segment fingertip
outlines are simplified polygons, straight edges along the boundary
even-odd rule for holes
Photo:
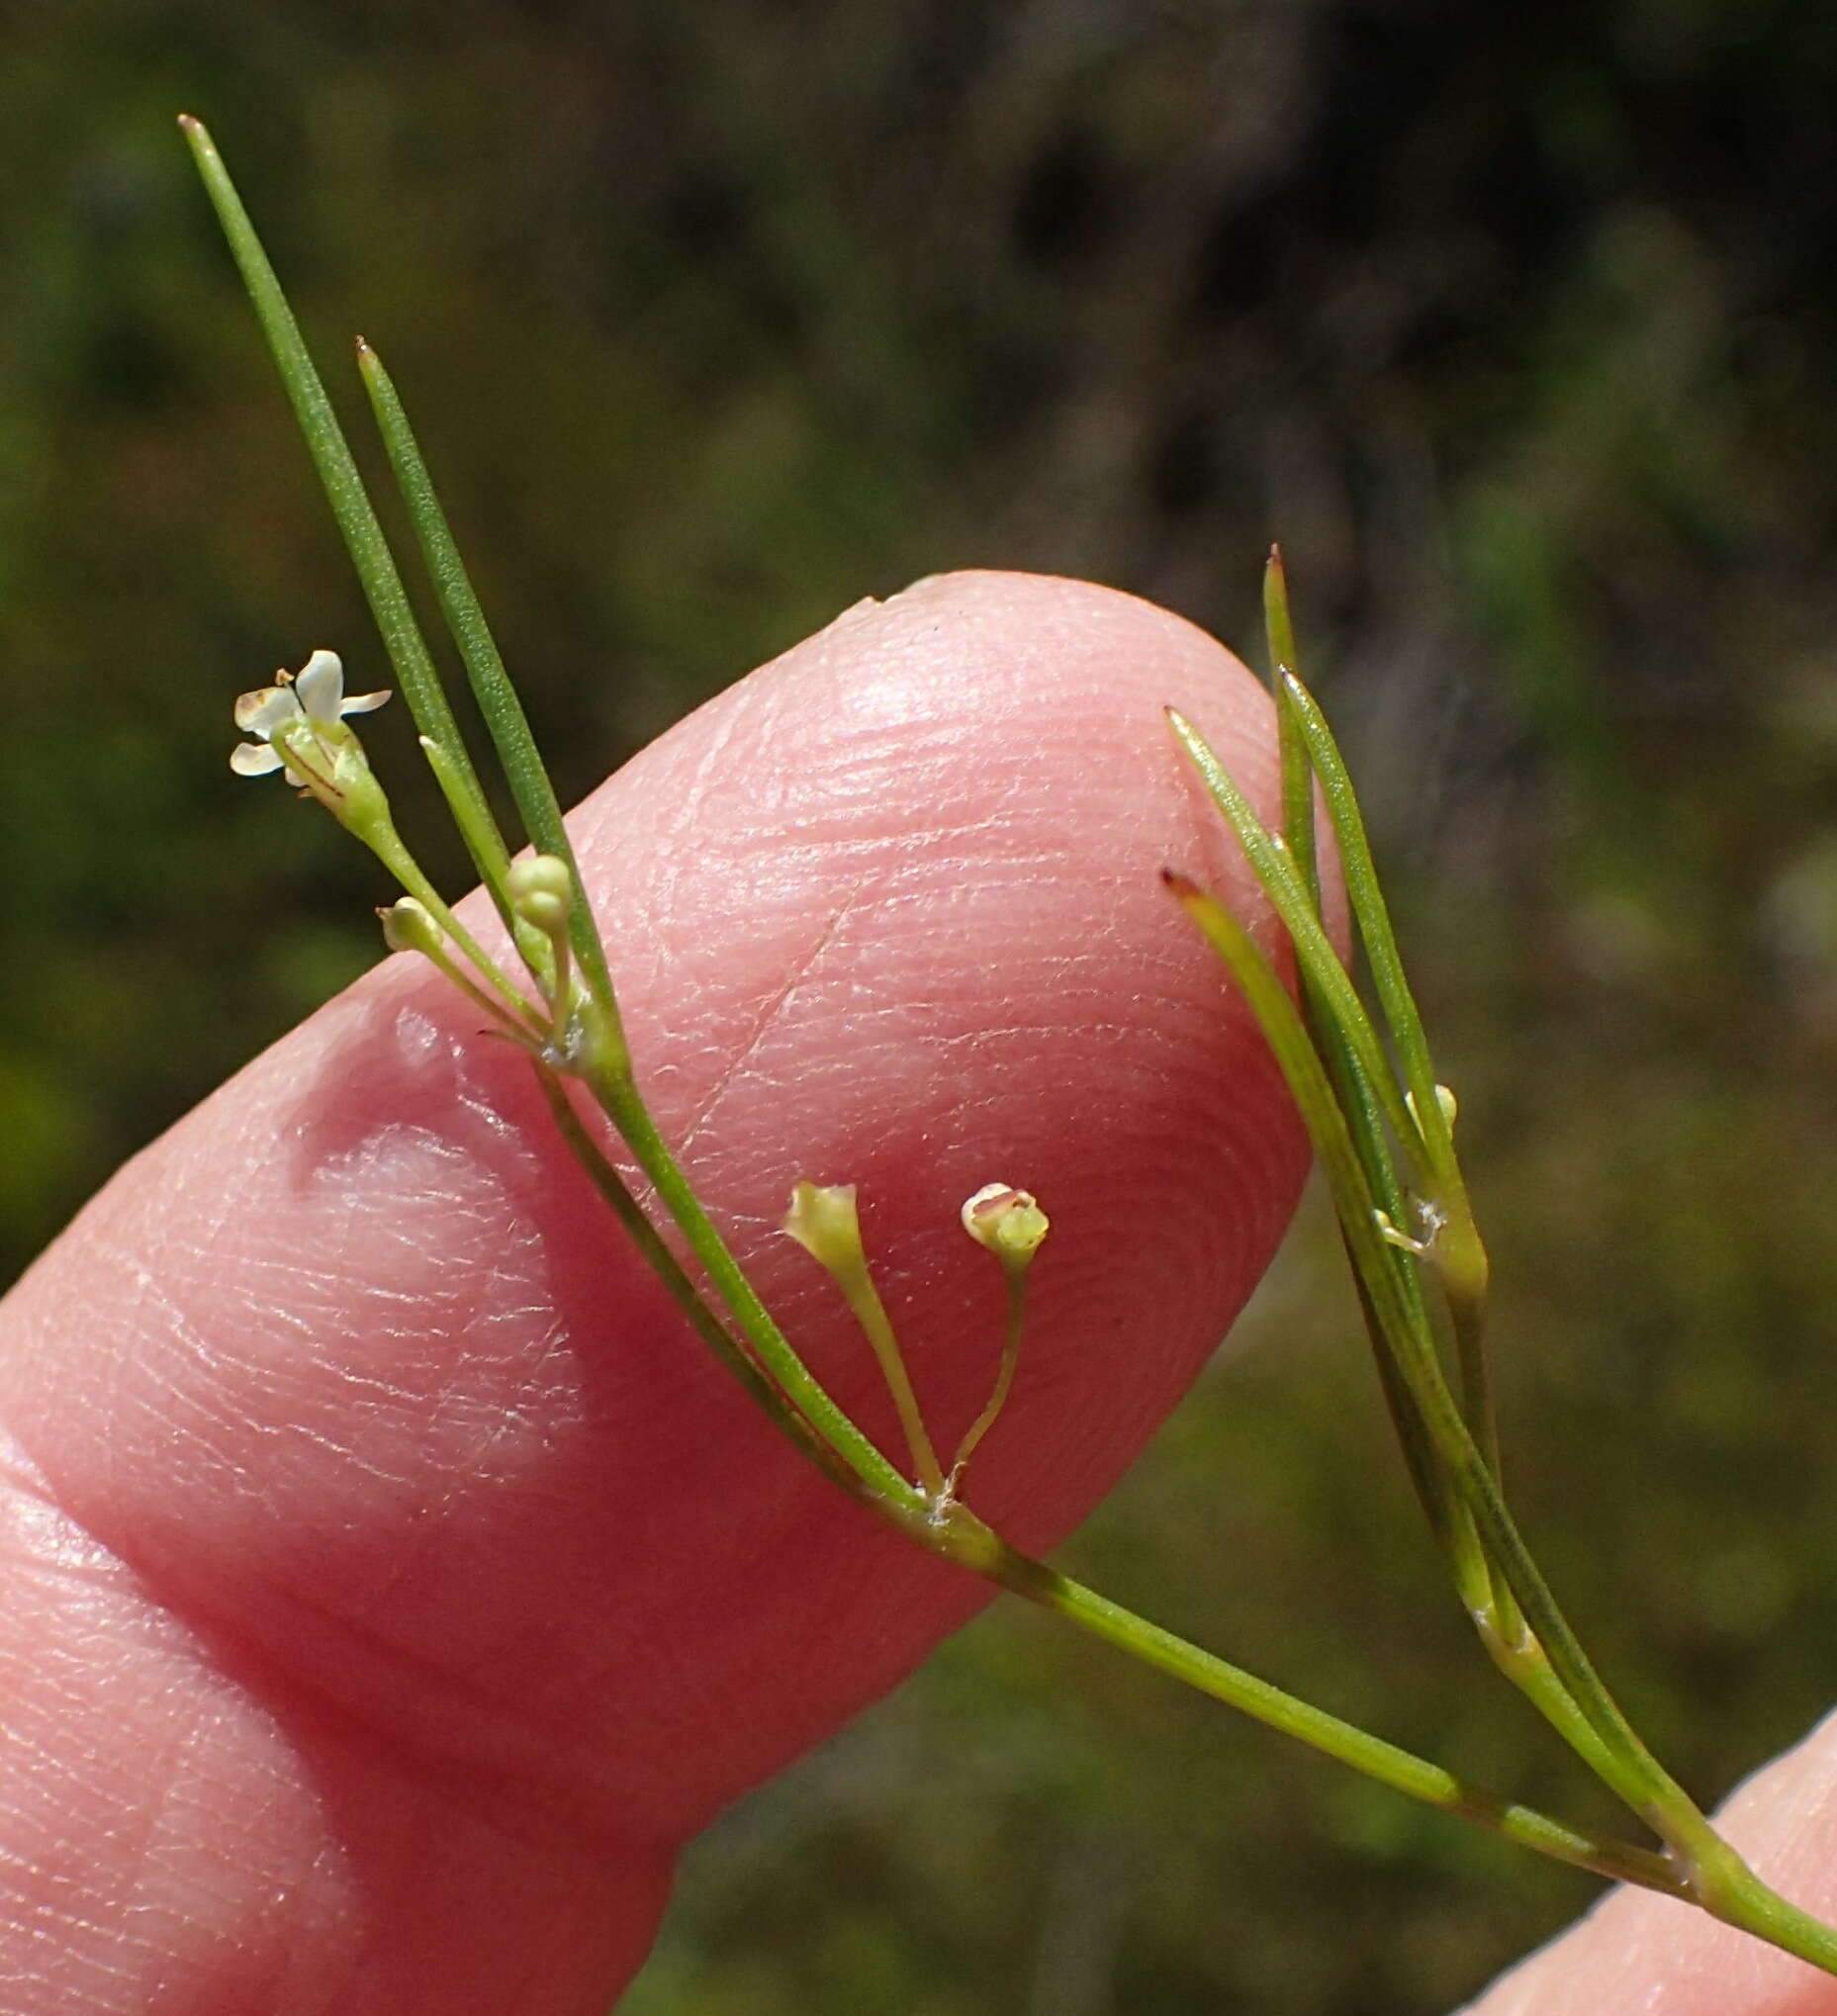
[[[982,1501],[1036,1545],[1058,1537],[1135,1454],[1229,1325],[1285,1228],[1307,1163],[1305,1139],[1260,1037],[1213,956],[1163,890],[1168,868],[1219,892],[1276,948],[1272,917],[1240,854],[1166,727],[1169,703],[1196,721],[1256,801],[1274,811],[1273,708],[1265,690],[1225,647],[1176,615],[1109,588],[1043,577],[978,571],[930,577],[884,602],[859,603],[646,750],[583,815],[584,859],[607,875],[643,1073],[665,1123],[740,1227],[775,1224],[791,1177],[859,1183],[879,1268],[905,1303],[942,1411],[962,1414],[987,1370],[975,1346],[982,1282],[938,1239],[964,1198],[997,1173],[1039,1193],[1057,1227],[1037,1274],[1028,1386],[1057,1411],[1028,1436],[1026,1393],[978,1465]],[[768,1287],[802,1315],[808,1284],[785,1252],[758,1252]],[[695,839],[634,860],[626,841],[632,819]],[[853,1397],[848,1348],[818,1369]]]
[[[372,1738],[379,1776],[397,1798],[421,1779],[458,1785],[487,1821],[672,1841],[892,1684],[988,1593],[874,1523],[780,1442],[693,1341],[546,1126],[521,1065],[433,973],[393,961],[265,1056],[120,1179],[21,1290],[0,1394],[60,1503],[211,1639],[258,1649],[275,1695],[324,1700]],[[1010,1406],[977,1452],[964,1495],[1033,1548],[1065,1533],[1137,1453],[1228,1329],[1282,1234],[1306,1167],[1305,1141],[1261,1039],[1160,880],[1171,867],[1271,928],[1241,858],[1167,732],[1165,705],[1192,718],[1261,806],[1275,797],[1270,699],[1230,652],[1181,619],[1115,591],[1025,575],[944,575],[852,609],[670,732],[570,817],[602,922],[640,1078],[660,1125],[813,1371],[886,1450],[899,1448],[873,1361],[819,1270],[776,1232],[794,1179],[860,1184],[865,1233],[938,1444],[949,1449],[987,1400],[1002,1332],[999,1272],[962,1232],[961,1203],[996,1176],[1038,1194],[1055,1227],[1031,1276],[1029,1329]]]
[[[1582,1922],[1513,1969],[1467,2010],[1466,2016],[1617,2016],[1617,2011],[1663,2011],[1665,2016],[1830,2016],[1837,2008],[1837,1983],[1819,1970],[1695,1908],[1641,1889],[1610,1891]],[[1797,1747],[1767,1764],[1737,1787],[1715,1816],[1718,1829],[1768,1884],[1816,1917],[1837,1920],[1837,1713],[1822,1720]]]

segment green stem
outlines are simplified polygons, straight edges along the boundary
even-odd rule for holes
[[[953,1460],[947,1490],[954,1494],[972,1454],[1001,1414],[1010,1394],[1018,1362],[1018,1351],[1025,1319],[1027,1268],[1004,1265],[1006,1308],[1003,1339],[996,1379],[988,1401],[960,1443]]]
[[[581,1121],[556,1071],[536,1058],[537,1080],[563,1138],[696,1329],[788,1438],[840,1486],[931,1551],[1046,1607],[1154,1666],[1412,1796],[1486,1824],[1535,1850],[1607,1877],[1699,1901],[1718,1916],[1837,1974],[1837,1935],[1761,1884],[1638,1747],[1656,1780],[1658,1824],[1685,1820],[1688,1877],[1669,1859],[1623,1843],[1599,1841],[1522,1806],[1498,1799],[1181,1640],[1014,1550],[941,1489],[916,1492],[840,1411],[792,1350],[722,1241],[636,1095],[606,962],[552,789],[396,394],[375,352],[359,338],[359,361],[405,499],[530,838],[567,863],[575,891],[569,933],[592,998],[587,1041],[574,1065],[613,1121],[739,1325],[737,1334],[714,1312]],[[205,128],[189,115],[179,121],[224,229],[444,795],[508,929],[519,933],[504,888],[507,853],[341,430],[263,248]],[[1513,1586],[1552,1652],[1532,1643],[1502,1647],[1502,1661],[1555,1718],[1567,1716],[1578,1748],[1594,1747],[1610,1782],[1621,1772],[1620,1731],[1637,1746],[1543,1591],[1428,1345],[1426,1370],[1415,1348],[1424,1328],[1397,1271],[1385,1265],[1369,1311],[1408,1386],[1417,1429],[1458,1478],[1468,1511],[1507,1562]],[[1266,886],[1300,893],[1316,936],[1303,964],[1385,1118],[1413,1151],[1426,1138],[1432,1158],[1453,1168],[1445,1125],[1424,1085],[1425,1048],[1406,1071],[1427,1120],[1420,1133],[1400,1126],[1393,1081],[1371,1062],[1377,1048],[1361,1009],[1332,992],[1343,976],[1320,933],[1311,780],[1295,752],[1304,740],[1316,770],[1323,762],[1303,708],[1278,671],[1287,850],[1263,836],[1257,865]],[[453,915],[384,819],[362,836],[527,1027],[540,1020]],[[1018,1282],[1011,1278],[1010,1318],[994,1394],[960,1449],[958,1471],[998,1412],[1012,1381],[1020,1318]],[[1348,1143],[1355,1195],[1340,1213],[1362,1281],[1372,1279],[1371,1198]],[[1294,663],[1285,585],[1277,552],[1266,583],[1271,642],[1279,669]],[[441,953],[436,962],[490,1014],[498,1009]],[[1471,1226],[1463,1192],[1456,1249],[1464,1254]],[[557,997],[565,991],[566,955],[552,958]],[[1176,721],[1199,762],[1205,745]],[[913,1447],[930,1452],[920,1423]]]
[[[500,1025],[500,1031],[527,1049],[531,1039],[544,1040],[548,1033],[547,1027],[533,1006],[526,1005],[521,1016],[512,1016],[501,1002],[492,998],[446,951],[444,944],[428,943],[412,948],[430,961],[443,975],[471,1002]]]
[[[537,1065],[538,1080],[564,1138],[701,1335],[784,1434],[847,1492],[934,1554],[1028,1600],[1203,1693],[1419,1801],[1491,1828],[1526,1848],[1595,1874],[1676,1896],[1686,1895],[1685,1879],[1668,1859],[1637,1846],[1592,1836],[1517,1802],[1505,1800],[1221,1659],[1014,1549],[959,1503],[944,1512],[886,1494],[867,1483],[790,1404],[739,1338],[714,1315],[584,1126],[553,1071]],[[1794,1935],[1791,1908],[1774,1899],[1774,1919],[1782,1944]],[[1728,1904],[1758,1922],[1763,1905],[1745,1892]]]
[[[392,822],[385,818],[374,826],[348,827],[368,846],[408,893],[419,901],[518,1019],[539,1032],[545,1025],[440,896],[400,838]]]
[[[1234,1666],[1008,1546],[961,1504],[929,1504],[893,1472],[802,1368],[744,1279],[723,1280],[735,1265],[669,1156],[633,1090],[603,1100],[662,1196],[734,1310],[759,1359],[715,1318],[585,1130],[550,1072],[540,1071],[545,1093],[568,1139],[700,1331],[783,1431],[853,1497],[933,1553],[1033,1602],[1207,1695],[1424,1803],[1477,1822],[1535,1852],[1607,1878],[1702,1903],[1727,1921],[1837,1974],[1837,1935],[1772,1892],[1708,1830],[1684,1869],[1669,1856],[1582,1832],[1518,1802],[1504,1800]],[[831,1435],[835,1420],[845,1429],[842,1449]]]
[[[843,1412],[804,1365],[764,1305],[704,1210],[653,1121],[628,1072],[590,1067],[583,1073],[591,1091],[612,1122],[702,1266],[760,1363],[810,1426],[873,1495],[906,1512],[925,1509],[932,1502],[900,1473]]]
[[[534,1066],[538,1083],[564,1141],[653,1269],[702,1339],[785,1436],[830,1478],[858,1500],[875,1506],[878,1500],[797,1413],[772,1383],[743,1340],[730,1331],[700,1294],[676,1255],[647,1217],[618,1172],[581,1121],[558,1074],[538,1061]]]
[[[1837,1976],[1837,1929],[1813,1917],[1773,1890],[1744,1866],[1722,1893],[1699,1899],[1713,1916],[1816,1967],[1826,1973]]]
[[[1191,1687],[1415,1799],[1480,1823],[1539,1853],[1609,1878],[1677,1896],[1686,1894],[1683,1878],[1666,1857],[1629,1844],[1596,1839],[1527,1807],[1481,1790],[1443,1769],[1293,1696],[1126,1609],[1093,1591],[995,1540],[993,1560],[981,1571],[1005,1588]]]
[[[1837,1930],[1791,1903],[1762,1880],[1711,1832],[1714,1853],[1686,1869],[1675,1858],[1626,1843],[1593,1837],[1519,1803],[1503,1800],[1436,1766],[1307,1703],[1174,1635],[991,1537],[996,1557],[980,1571],[998,1584],[1182,1682],[1425,1804],[1488,1826],[1503,1837],[1558,1861],[1701,1907],[1725,1922],[1837,1977]]]
[[[1454,1333],[1461,1394],[1461,1408],[1482,1459],[1497,1483],[1502,1479],[1501,1449],[1491,1368],[1485,1342],[1485,1311],[1483,1298],[1450,1293],[1447,1299],[1448,1314]]]
[[[946,1495],[946,1480],[924,1421],[899,1342],[859,1244],[851,1255],[823,1261],[874,1354],[905,1439],[917,1482],[929,1503],[940,1504]]]

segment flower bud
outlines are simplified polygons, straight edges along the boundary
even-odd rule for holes
[[[1051,1228],[1049,1219],[1031,1194],[1001,1183],[988,1183],[966,1200],[962,1209],[962,1223],[970,1237],[996,1254],[1006,1268],[1014,1272],[1027,1267]]]
[[[513,912],[527,923],[552,937],[566,929],[572,902],[573,882],[567,865],[555,855],[537,854],[512,866],[506,873],[505,884]]]
[[[856,1201],[857,1193],[855,1185],[819,1186],[802,1179],[793,1186],[789,1209],[781,1227],[834,1276],[865,1268],[866,1264]]]
[[[442,936],[430,913],[422,903],[412,897],[403,897],[393,904],[378,910],[386,943],[392,951],[416,951],[432,957],[444,950]]]
[[[1458,1103],[1452,1090],[1444,1084],[1436,1083],[1433,1088],[1435,1099],[1447,1132],[1452,1134],[1458,1112]],[[1404,1096],[1406,1105],[1420,1132],[1423,1125],[1413,1091],[1406,1090]]]

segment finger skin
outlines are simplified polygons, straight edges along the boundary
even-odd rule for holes
[[[1837,1979],[1688,1907],[1643,1891],[1614,1891],[1581,1924],[1507,1975],[1469,2011],[1469,2016],[1837,2016]],[[1825,1920],[1837,1919],[1837,1716],[1831,1716],[1794,1750],[1767,1767],[1734,1792],[1717,1824],[1763,1879],[1800,1907]]]
[[[9,1741],[0,1752],[0,1975],[13,2010],[600,2011],[649,1945],[679,1841],[884,1690],[989,1594],[881,1526],[797,1458],[694,1342],[553,1136],[522,1064],[422,962],[395,958],[256,1061],[115,1179],[0,1310],[0,1403],[13,1496],[0,1576]],[[961,1200],[991,1179],[1035,1188],[1053,1217],[1011,1407],[978,1452],[964,1495],[1022,1545],[1051,1546],[1103,1494],[1175,1402],[1247,1296],[1288,1221],[1307,1156],[1271,1060],[1156,872],[1182,867],[1270,930],[1241,863],[1170,742],[1161,705],[1189,712],[1265,808],[1275,797],[1268,700],[1228,652],[1176,618],[1108,590],[1026,577],[968,574],[854,609],[649,748],[574,816],[646,1093],[701,1190],[818,1377],[897,1456],[878,1374],[825,1278],[777,1228],[793,1178],[859,1183],[867,1237],[935,1437],[948,1450],[987,1397],[1000,1329],[1000,1275],[956,1225]]]

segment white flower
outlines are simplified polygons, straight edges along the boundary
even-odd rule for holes
[[[230,767],[241,776],[258,776],[289,768],[297,781],[312,787],[317,774],[336,773],[339,757],[356,746],[354,736],[340,725],[344,716],[376,710],[391,696],[388,690],[344,697],[342,662],[334,652],[318,648],[297,677],[281,672],[273,686],[241,694],[234,705],[236,727],[261,740],[239,744],[230,754]]]

